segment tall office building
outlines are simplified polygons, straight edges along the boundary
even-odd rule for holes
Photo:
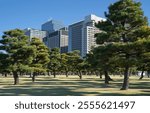
[[[73,24],[69,26],[69,51],[78,50],[79,50],[82,57],[84,57],[91,49],[93,47],[97,46],[96,43],[96,38],[94,37],[96,33],[100,32],[100,30],[99,29],[95,27],[95,23],[98,23],[100,21],[105,21],[105,19],[98,17],[95,15],[88,15],[90,16],[86,16],[84,20],[77,23]]]
[[[64,27],[63,23],[59,21],[54,20],[50,20],[50,21],[45,22],[47,23],[42,24],[41,30],[42,29],[44,31],[46,31],[50,33],[51,33],[60,29]]]
[[[35,29],[30,28],[26,28],[25,30],[24,28],[25,35],[29,36],[30,37],[30,41],[33,37],[39,38],[42,42],[43,40],[43,38],[47,36],[47,32],[45,31],[43,31]]]
[[[49,33],[49,35],[48,36],[43,39],[45,40],[43,40],[45,44],[46,44],[48,48],[52,49],[53,48],[60,48],[60,52],[63,53],[67,53],[68,51],[68,28],[64,27],[65,28],[62,28],[56,31]]]
[[[69,40],[68,51],[79,50],[81,54],[82,48],[82,30],[84,21],[82,21],[71,25],[70,24],[68,31],[69,29]]]

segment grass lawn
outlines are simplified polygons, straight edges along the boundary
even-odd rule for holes
[[[20,77],[20,85],[13,86],[13,78],[11,77],[6,77],[8,78],[2,77],[0,77],[0,95],[9,96],[133,96],[131,95],[138,96],[150,96],[150,78],[145,78],[142,80],[138,80],[139,77],[130,77],[130,86],[129,90],[125,91],[121,91],[120,89],[122,84],[123,78],[121,77],[117,77],[113,76],[111,77],[115,80],[110,83],[110,84],[106,86],[104,83],[104,80],[99,78],[100,77],[92,76],[83,76],[83,80],[79,80],[79,77],[77,76],[69,76],[67,79],[66,77],[61,75],[62,76],[57,76],[57,78],[50,77],[46,76],[47,77],[40,76],[36,78],[36,82],[34,83],[31,82],[31,78],[25,77]]]

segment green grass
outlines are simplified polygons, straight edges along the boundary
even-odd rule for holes
[[[31,78],[25,77],[21,77],[20,80],[20,84],[18,85],[13,85],[13,78],[9,76],[10,77],[4,78],[6,77],[0,77],[0,95],[7,96],[134,96],[150,96],[150,78],[145,78],[142,80],[138,80],[139,77],[130,77],[130,86],[129,90],[125,91],[120,90],[122,84],[123,78],[121,77],[116,77],[112,76],[112,78],[115,80],[110,83],[110,84],[106,86],[104,83],[104,80],[94,76],[85,76],[84,75],[83,80],[79,80],[79,77],[77,76],[70,76],[67,78],[64,76],[57,76],[57,78],[50,77],[46,76],[47,77],[40,76],[36,78],[36,82],[34,83],[31,82]]]

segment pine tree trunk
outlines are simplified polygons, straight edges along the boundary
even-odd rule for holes
[[[144,70],[142,70],[141,75],[142,76],[138,79],[141,80],[142,80],[144,76]]]
[[[104,72],[105,78],[105,84],[109,84],[108,73],[109,72],[105,70]]]
[[[5,77],[7,77],[7,73],[5,73]]]
[[[102,74],[100,74],[100,79],[102,79]]]
[[[124,75],[124,79],[121,90],[127,90],[129,87],[129,66],[126,66],[125,68]]]
[[[113,81],[113,80],[108,74],[108,79],[109,81]]]
[[[55,79],[56,77],[56,71],[55,70],[53,71],[54,77]]]
[[[19,77],[17,72],[15,70],[13,73],[14,81],[14,85],[20,84],[19,83]]]
[[[32,78],[32,73],[31,71],[29,78]]]
[[[51,75],[49,71],[47,72],[48,74],[49,77]]]
[[[33,71],[32,82],[36,82],[35,81],[36,72],[34,72]]]
[[[147,75],[149,79],[150,77],[150,71],[147,71]]]
[[[80,71],[78,71],[78,75],[81,81],[82,77],[82,72]]]
[[[99,70],[100,79],[102,79],[102,74]]]
[[[68,77],[68,71],[64,72],[66,73],[66,77]]]

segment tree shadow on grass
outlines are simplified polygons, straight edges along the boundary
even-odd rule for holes
[[[0,91],[0,95],[3,96],[18,96],[22,95],[31,96],[81,96],[89,94],[94,94],[98,95],[100,93],[96,92],[85,92],[87,91],[83,92],[85,91],[79,92],[75,92],[70,89],[72,88],[58,87],[54,87],[38,88],[31,88],[27,87],[29,88],[25,87],[24,88],[22,87],[18,87],[13,89],[12,88],[8,88],[1,90]]]
[[[136,82],[130,84],[130,89],[142,89],[141,92],[135,92],[132,94],[121,93],[115,92],[109,92],[109,88],[115,88],[119,90],[121,88],[122,84],[119,80],[112,81],[109,85],[105,85],[104,82],[105,81],[100,79],[98,80],[93,80],[88,79],[82,80],[62,80],[58,78],[52,79],[43,79],[37,78],[35,83],[32,83],[30,78],[28,79],[23,79],[23,83],[21,80],[21,85],[13,86],[15,85],[9,85],[9,86],[5,84],[0,90],[0,95],[3,96],[19,96],[23,95],[34,96],[82,96],[86,95],[101,96],[150,96],[150,85],[149,81],[143,81],[136,83]],[[90,90],[93,88],[95,88],[94,90]],[[101,89],[104,88],[106,89]],[[83,90],[86,89],[88,90]]]
[[[131,89],[149,89],[150,91],[150,82],[139,82],[137,83],[131,83],[130,86]]]
[[[125,94],[121,93],[110,93],[112,92],[105,93],[98,91],[100,92],[95,91],[89,92],[85,91],[75,92],[70,88],[59,87],[55,87],[49,88],[51,87],[41,88],[29,88],[25,87],[23,88],[21,87],[19,88],[20,87],[12,89],[7,88],[7,89],[0,90],[0,96],[83,96],[87,95],[100,96],[150,96],[150,91],[142,91],[146,93],[142,94],[144,93]],[[74,89],[76,89],[75,87]]]

